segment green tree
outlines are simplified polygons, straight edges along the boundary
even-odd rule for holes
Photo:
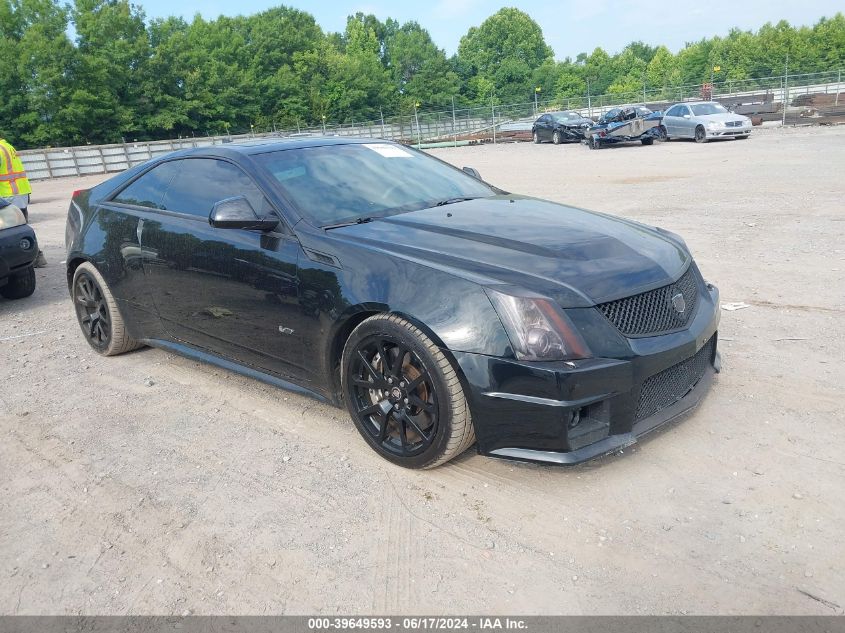
[[[476,81],[470,89],[475,100],[483,99],[484,95],[476,94],[481,84],[492,84],[500,101],[518,100],[527,101],[533,93],[530,78],[532,72],[553,57],[553,52],[544,39],[541,28],[529,15],[515,8],[503,8],[487,19],[479,27],[472,27],[459,43],[458,55],[467,78],[482,77],[484,82]]]
[[[138,115],[141,108],[142,92],[138,80],[149,54],[149,42],[142,10],[125,0],[75,0],[72,13],[77,36],[77,55],[70,69],[73,85],[67,105],[58,114],[67,136],[77,142],[117,142],[128,132],[142,128]]]

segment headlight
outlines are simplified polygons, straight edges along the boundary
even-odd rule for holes
[[[722,123],[720,122],[712,121],[708,123],[708,128],[711,129],[716,129],[722,127]]]
[[[18,207],[12,204],[10,204],[0,209],[0,230],[20,226],[26,224],[26,219]]]
[[[564,312],[550,299],[516,289],[499,289],[485,288],[487,293],[503,324],[508,335],[516,357],[521,360],[534,361],[547,361],[586,358],[590,356],[590,351],[580,335]]]

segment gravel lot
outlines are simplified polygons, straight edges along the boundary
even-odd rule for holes
[[[449,465],[430,472],[408,472],[379,459],[359,438],[345,411],[150,348],[112,359],[96,357],[79,334],[64,282],[64,219],[71,191],[102,178],[37,182],[30,214],[50,265],[38,272],[38,289],[31,299],[0,304],[0,614],[192,614],[413,613],[841,614],[845,605],[843,376],[845,360],[845,129],[762,130],[746,142],[674,142],[591,151],[580,145],[504,145],[437,150],[436,155],[461,166],[470,165],[503,188],[661,225],[685,237],[706,277],[721,287],[723,302],[745,301],[751,307],[722,314],[723,372],[697,413],[621,455],[569,469],[501,462],[469,452]]]

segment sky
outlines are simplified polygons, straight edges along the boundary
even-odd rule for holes
[[[768,21],[775,22],[785,19],[794,25],[811,25],[824,16],[829,17],[845,9],[842,0],[657,0],[624,1],[620,0],[515,0],[508,2],[489,0],[430,0],[426,2],[392,2],[385,0],[328,0],[316,1],[286,0],[282,2],[267,0],[213,0],[209,2],[186,0],[135,0],[150,18],[178,15],[190,20],[197,12],[209,19],[222,15],[251,14],[279,4],[296,7],[312,14],[324,31],[343,31],[347,16],[357,12],[372,13],[382,20],[391,17],[401,22],[415,20],[430,32],[435,42],[449,54],[456,52],[460,39],[471,26],[475,26],[504,6],[515,6],[529,14],[541,27],[547,42],[559,60],[601,47],[610,53],[618,52],[631,41],[640,40],[652,45],[665,44],[675,53],[688,42],[715,35],[725,35],[733,27],[755,30]]]

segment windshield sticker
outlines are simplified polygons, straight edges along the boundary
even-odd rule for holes
[[[413,157],[413,154],[402,148],[394,145],[380,143],[378,144],[364,144],[365,147],[376,152],[385,157],[392,158],[406,158]]]

